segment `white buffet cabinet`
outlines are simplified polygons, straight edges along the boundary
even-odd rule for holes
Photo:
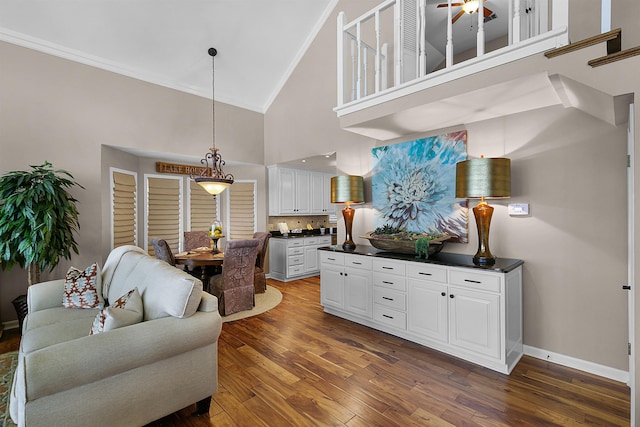
[[[272,237],[269,242],[269,254],[270,278],[285,282],[288,281],[312,276],[318,274],[320,269],[319,265],[318,248],[331,244],[331,235],[313,235],[302,237],[290,237],[286,238],[276,237]]]
[[[522,260],[499,259],[493,267],[479,267],[472,264],[472,256],[440,253],[435,260],[417,260],[411,255],[394,254],[359,245],[354,253],[346,253],[337,245],[320,249],[321,302],[325,312],[395,335],[506,374],[510,373],[523,354],[522,329]]]

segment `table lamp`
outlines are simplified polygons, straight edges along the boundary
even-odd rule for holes
[[[363,176],[344,175],[331,178],[331,203],[340,204],[345,204],[346,206],[342,211],[345,223],[346,231],[346,239],[342,246],[344,250],[354,250],[356,246],[352,239],[352,229],[353,219],[355,211],[349,205],[364,203]]]
[[[474,263],[478,265],[491,265],[495,263],[495,258],[491,253],[489,247],[489,237],[490,223],[494,208],[486,203],[485,199],[510,198],[510,158],[486,158],[482,156],[478,159],[470,159],[456,164],[456,198],[480,199],[478,205],[473,208],[478,234],[478,249],[473,259]]]

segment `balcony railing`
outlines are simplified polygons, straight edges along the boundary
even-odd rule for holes
[[[451,5],[457,0],[443,0],[440,7],[426,0],[387,0],[349,23],[343,12],[339,13],[337,26],[338,96],[336,111],[340,116],[401,96],[491,68],[512,61],[564,45],[568,43],[569,0],[494,0],[486,4],[476,1],[472,13],[459,13],[462,9]]]

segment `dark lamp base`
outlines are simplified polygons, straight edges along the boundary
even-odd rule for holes
[[[474,264],[479,265],[494,265],[496,260],[495,257],[490,257],[474,256],[473,259]]]

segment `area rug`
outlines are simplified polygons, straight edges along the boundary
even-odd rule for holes
[[[279,290],[271,286],[267,285],[266,291],[255,295],[255,307],[251,310],[246,310],[222,317],[223,322],[229,322],[261,314],[277,306],[282,300],[282,295]]]
[[[15,426],[10,417],[9,412],[9,399],[13,377],[17,364],[17,359],[18,353],[16,351],[0,354],[0,427],[11,427]]]

